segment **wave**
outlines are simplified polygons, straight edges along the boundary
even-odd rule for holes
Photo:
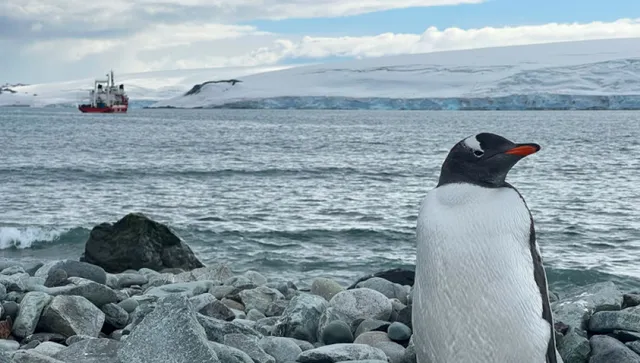
[[[412,173],[381,171],[369,171],[361,170],[351,167],[323,167],[301,168],[277,168],[253,169],[232,169],[202,170],[192,169],[170,170],[165,166],[154,169],[127,168],[115,169],[86,169],[75,167],[45,167],[19,166],[17,167],[0,167],[0,176],[5,175],[14,177],[18,174],[27,175],[31,178],[37,178],[61,180],[89,180],[124,179],[129,180],[135,177],[172,177],[195,178],[218,178],[240,176],[271,177],[275,176],[298,177],[302,179],[309,178],[329,178],[336,175],[358,175],[371,178],[416,177],[422,177],[430,174],[424,171]]]
[[[0,227],[0,250],[13,249],[22,249],[43,247],[48,244],[57,243],[80,243],[85,242],[89,234],[89,230],[81,227],[69,229],[64,229],[37,227]]]

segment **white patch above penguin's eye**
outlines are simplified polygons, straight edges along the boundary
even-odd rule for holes
[[[481,146],[480,143],[475,136],[471,136],[464,140],[464,144],[473,151],[473,153],[476,157],[480,157],[484,155],[484,151]]]

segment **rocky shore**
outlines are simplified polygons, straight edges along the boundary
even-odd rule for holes
[[[0,261],[0,363],[338,363],[416,363],[411,336],[411,305],[413,277],[411,271],[393,270],[361,278],[350,286],[342,286],[329,279],[318,277],[307,292],[297,288],[295,282],[272,282],[256,271],[236,273],[223,263],[204,266],[185,243],[167,227],[138,214],[130,214],[114,224],[101,224],[93,229],[81,260],[50,261],[28,265],[8,260]],[[612,282],[583,286],[552,295],[558,348],[566,363],[640,362],[640,294],[620,291]]]

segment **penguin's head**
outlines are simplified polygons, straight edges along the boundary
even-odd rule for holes
[[[450,151],[443,164],[438,186],[451,183],[462,182],[476,184],[488,187],[499,187],[504,185],[507,174],[519,160],[540,150],[540,145],[533,143],[525,143],[517,144],[501,136],[490,133],[482,133],[465,138],[457,143]]]

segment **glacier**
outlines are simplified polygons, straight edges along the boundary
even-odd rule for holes
[[[134,107],[157,108],[212,108],[287,109],[357,109],[380,110],[640,110],[640,38],[626,38],[563,42],[448,51],[372,58],[316,64],[275,67],[268,69],[251,68],[219,69],[157,72],[153,75],[141,74],[123,77]],[[60,85],[49,84],[50,93],[40,98],[46,106],[61,105]],[[30,91],[44,93],[43,85],[34,85]],[[68,89],[79,86],[77,82],[68,84]]]

